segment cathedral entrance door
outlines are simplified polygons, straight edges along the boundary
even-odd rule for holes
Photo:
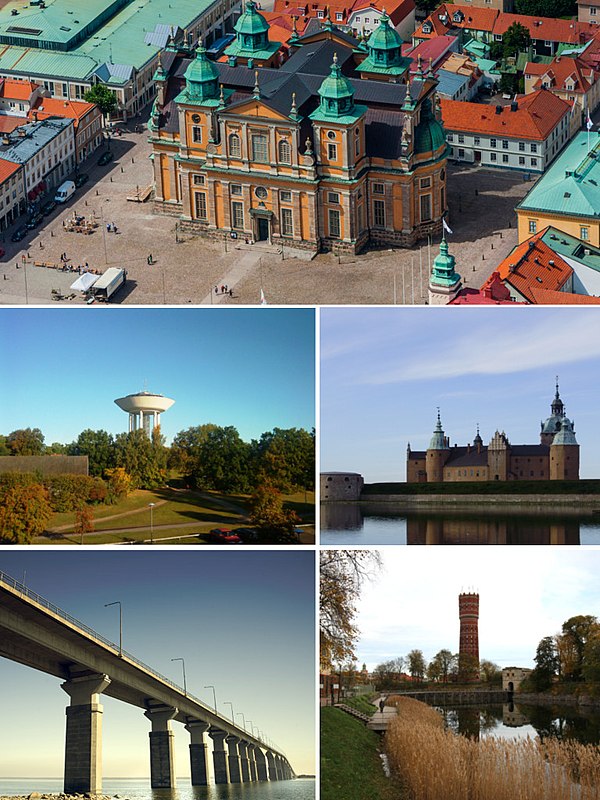
[[[269,241],[269,222],[267,218],[261,217],[257,217],[257,241]]]

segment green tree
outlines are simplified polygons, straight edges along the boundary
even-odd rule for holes
[[[254,469],[258,482],[267,481],[283,491],[289,491],[300,488],[313,490],[315,482],[315,442],[314,431],[310,433],[303,429],[292,428],[288,429],[275,428],[270,432],[263,433],[260,440],[251,442],[255,465]]]
[[[577,17],[577,3],[573,0],[516,0],[515,5],[515,12],[518,14],[528,15],[528,16],[557,18],[564,17]]]
[[[482,680],[489,684],[497,684],[501,685],[502,681],[502,672],[499,666],[489,660],[483,659],[480,663],[479,667]]]
[[[168,464],[169,468],[180,473],[186,478],[191,479],[198,468],[200,463],[202,446],[205,444],[210,433],[219,429],[217,425],[211,423],[188,428],[177,433],[173,440],[169,453]]]
[[[12,544],[29,544],[33,537],[42,533],[51,517],[52,513],[47,490],[41,484],[33,484],[29,485],[16,485],[4,491],[0,498],[0,540]]]
[[[29,456],[42,455],[44,452],[44,436],[39,428],[27,428],[25,429],[18,429],[10,433],[6,439],[6,444],[12,455]]]
[[[93,476],[102,476],[106,470],[114,467],[116,455],[114,438],[111,434],[103,430],[98,430],[86,429],[80,433],[76,441],[67,447],[70,455],[87,456],[89,463],[89,473]]]
[[[320,658],[323,669],[332,669],[334,664],[341,663],[354,658],[354,646],[359,634],[355,624],[356,606],[364,581],[373,577],[381,562],[378,553],[368,550],[337,550],[321,550],[320,555],[320,583],[319,602]]]
[[[585,644],[583,653],[582,674],[585,681],[596,683],[600,682],[600,629],[590,634]]]
[[[479,671],[480,667],[478,659],[472,655],[467,653],[459,653],[457,657],[457,677],[459,681],[471,682],[471,681],[479,679]]]
[[[154,428],[150,439],[145,431],[140,429],[127,433],[117,435],[115,440],[116,456],[116,465],[122,467],[131,478],[132,488],[151,489],[164,485],[166,478],[167,450],[164,446],[164,441],[159,428]]]
[[[426,661],[421,650],[417,649],[413,649],[407,654],[408,670],[411,676],[418,681],[423,681],[427,667]]]
[[[563,654],[564,662],[562,666],[563,677],[568,680],[578,681],[582,678],[583,657],[586,644],[589,638],[596,635],[600,629],[597,618],[591,615],[577,615],[564,622],[562,626]]]
[[[193,477],[196,486],[201,489],[210,489],[225,492],[243,492],[251,489],[251,482],[249,473],[250,459],[250,446],[241,439],[235,427],[217,427],[208,433],[200,448],[199,460],[195,468]]]
[[[516,57],[519,52],[527,50],[531,40],[528,29],[519,22],[513,22],[503,34],[502,41],[503,58]]]
[[[289,537],[300,520],[294,511],[284,508],[283,499],[280,492],[269,484],[258,487],[250,502],[250,520],[253,526],[268,534],[274,535],[285,534]]]
[[[439,680],[445,683],[447,683],[456,659],[456,656],[446,649],[441,649],[434,657],[430,663],[428,669],[428,674],[431,674],[433,680]]]
[[[104,84],[99,83],[95,85],[84,94],[85,101],[96,104],[104,116],[112,114],[117,110],[118,105],[115,93]]]
[[[544,691],[550,687],[558,673],[559,665],[559,659],[555,639],[551,636],[547,636],[540,640],[536,650],[535,663],[535,667],[530,676],[530,682],[535,691]]]
[[[440,5],[440,0],[415,0],[415,5],[420,11],[424,12],[428,15],[436,8]]]
[[[7,437],[3,435],[0,435],[0,456],[7,456],[12,454],[11,451],[7,445]]]

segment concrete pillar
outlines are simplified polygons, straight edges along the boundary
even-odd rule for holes
[[[275,762],[277,774],[277,779],[279,780],[283,780],[283,776],[282,761],[280,756],[276,754],[275,758]]]
[[[248,743],[242,740],[240,740],[238,747],[240,755],[240,761],[242,782],[250,782],[251,780],[249,769],[248,755],[247,751]]]
[[[255,746],[249,743],[248,748],[248,760],[250,776],[250,780],[255,783],[258,779],[257,774],[257,766],[255,758]]]
[[[178,714],[178,709],[168,706],[160,706],[146,710],[145,715],[152,722],[152,729],[149,734],[150,746],[151,778],[151,788],[175,788],[175,771],[173,747],[174,734],[171,728],[171,720]]]
[[[276,767],[275,756],[272,751],[267,751],[266,756],[268,763],[268,772],[270,781],[276,781],[278,780]]]
[[[205,734],[209,728],[209,724],[199,720],[191,720],[185,725],[186,729],[190,734],[190,746],[191,785],[194,786],[208,785],[207,744],[205,740]]]
[[[86,676],[73,678],[61,684],[61,688],[71,697],[71,702],[67,709],[64,780],[64,792],[72,794],[79,793],[102,793],[102,718],[103,708],[99,701],[99,696],[111,682],[109,676],[102,674],[94,674]]]
[[[241,783],[242,781],[241,773],[240,754],[238,748],[239,739],[233,735],[229,735],[225,740],[228,746],[228,755],[229,777],[230,783]]]
[[[227,733],[216,728],[209,728],[209,735],[213,740],[213,753],[214,775],[216,784],[224,784],[229,783],[229,775],[227,757],[224,745]]]
[[[266,760],[265,755],[262,750],[258,747],[256,747],[254,752],[255,756],[255,760],[257,768],[257,781],[264,781],[268,780],[268,775],[267,764]]]

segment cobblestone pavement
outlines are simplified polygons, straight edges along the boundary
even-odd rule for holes
[[[124,267],[128,273],[128,286],[118,292],[114,301],[125,304],[260,304],[261,287],[268,304],[364,304],[421,303],[426,301],[429,263],[439,251],[439,241],[410,250],[378,251],[359,256],[321,255],[309,262],[258,249],[237,251],[230,242],[218,242],[176,233],[176,219],[154,214],[151,202],[137,204],[126,199],[152,182],[151,149],[145,133],[129,133],[113,141],[114,162],[106,167],[97,167],[98,152],[82,168],[91,178],[65,207],[60,207],[23,243],[4,242],[6,254],[0,262],[0,304],[49,304],[52,300],[52,288],[71,296],[70,286],[78,274],[33,265],[37,261],[59,264],[64,251],[74,266],[86,264],[101,271],[110,266]],[[451,165],[448,170],[450,224],[454,233],[449,237],[450,251],[457,257],[457,268],[467,286],[479,286],[516,243],[514,207],[531,186],[520,174]],[[95,214],[100,224],[90,236],[65,231],[62,224],[75,210],[82,215]],[[214,287],[226,283],[234,290],[233,296],[215,295]],[[83,297],[78,292],[73,298],[52,305],[83,304]],[[106,222],[117,224],[118,234],[106,232]],[[147,265],[149,254],[155,263]]]

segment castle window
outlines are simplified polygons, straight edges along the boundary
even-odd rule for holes
[[[228,139],[229,145],[229,153],[230,157],[237,158],[241,157],[241,141],[239,135],[235,133],[230,134]]]
[[[329,209],[328,213],[329,229],[329,236],[332,238],[340,238],[341,234],[340,214],[339,210]]]
[[[291,203],[292,198],[291,191],[289,191],[281,190],[279,194],[281,204],[282,203]]]
[[[431,184],[431,179],[432,178],[428,177],[420,180],[420,187],[421,189],[425,189],[430,188]]]
[[[206,193],[202,192],[195,192],[195,208],[196,218],[204,220],[207,219],[207,214]]]
[[[385,227],[385,202],[382,200],[373,200],[373,209],[374,225],[377,227]]]
[[[385,187],[383,183],[373,183],[372,186],[372,190],[373,194],[378,194],[382,195],[385,194]]]
[[[284,236],[293,236],[293,215],[292,209],[286,208],[281,208],[281,234]]]
[[[243,229],[244,227],[244,217],[243,202],[232,201],[232,228]]]
[[[337,159],[337,146],[338,145],[329,143],[328,146],[328,160],[332,161],[336,161]]]
[[[195,125],[192,128],[192,139],[194,143],[202,143],[202,127]]]
[[[339,193],[335,192],[328,192],[328,202],[334,204],[339,204],[340,202],[340,198]]]
[[[252,160],[261,163],[268,163],[268,144],[266,134],[252,134],[251,140],[252,146]]]
[[[204,185],[205,183],[205,176],[203,175],[194,175],[193,177],[193,181],[194,185]]]
[[[431,194],[420,195],[420,218],[421,222],[430,221],[432,216],[431,211]]]
[[[232,195],[241,196],[243,191],[241,185],[235,184],[230,185],[230,190]]]
[[[280,163],[287,164],[291,164],[291,149],[289,141],[285,139],[279,140],[278,149],[278,159]]]

